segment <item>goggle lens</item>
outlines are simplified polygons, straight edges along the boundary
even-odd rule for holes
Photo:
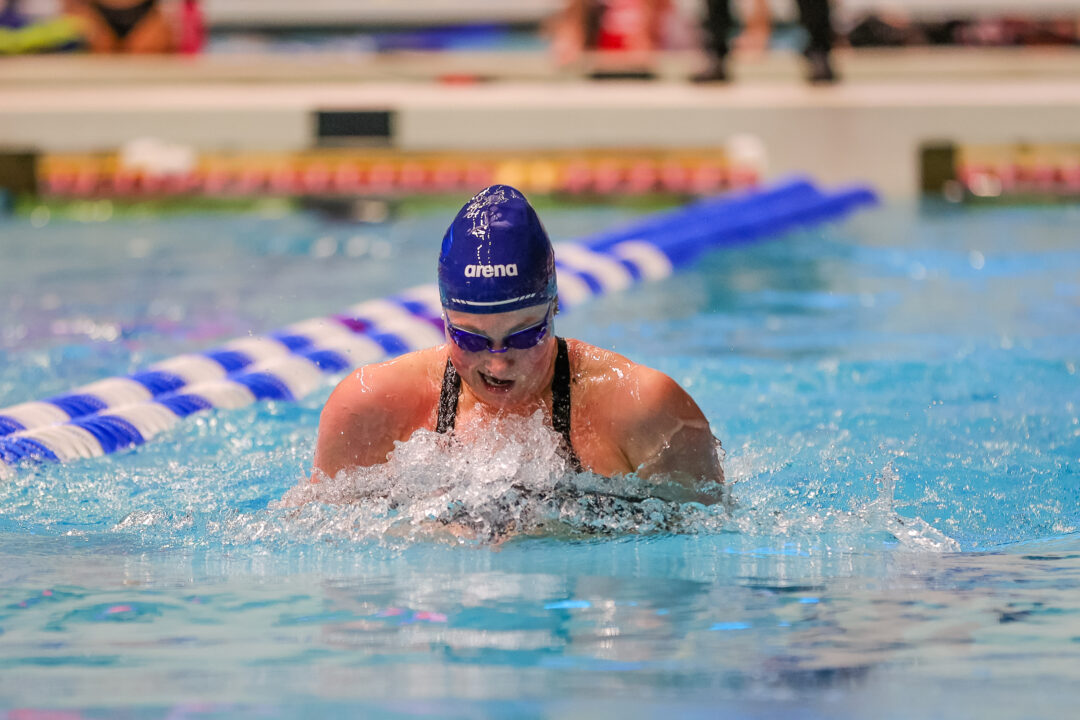
[[[488,337],[461,329],[446,321],[448,333],[453,342],[465,351],[474,353],[486,350],[493,353],[499,353],[504,352],[508,349],[523,350],[532,348],[539,344],[547,335],[549,321],[551,316],[550,312],[542,322],[534,326],[513,333],[505,337],[503,341],[503,349],[495,350],[492,342]]]

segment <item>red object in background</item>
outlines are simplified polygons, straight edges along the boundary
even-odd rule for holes
[[[724,179],[724,172],[718,167],[711,164],[702,164],[693,170],[690,183],[691,187],[696,194],[709,194],[717,191],[722,187]]]
[[[61,171],[55,171],[44,176],[43,180],[43,184],[46,194],[59,195],[65,195],[70,193],[73,185],[75,177],[74,173]]]
[[[407,191],[417,191],[425,189],[430,185],[429,178],[429,174],[426,169],[421,163],[415,162],[406,162],[400,167],[399,182],[400,187]]]
[[[211,195],[215,195],[226,192],[232,183],[233,179],[227,169],[220,167],[212,167],[206,170],[203,182],[203,188],[204,192]]]
[[[299,174],[295,167],[284,166],[276,169],[271,172],[269,178],[269,185],[271,192],[282,195],[291,195],[296,194],[300,187]]]
[[[393,190],[398,175],[396,167],[392,163],[386,162],[378,162],[372,165],[368,173],[368,186],[371,191],[386,193]]]
[[[343,162],[333,171],[331,183],[334,189],[340,193],[352,193],[357,191],[361,186],[363,182],[363,174],[359,165],[351,162]]]
[[[484,187],[491,184],[494,179],[494,171],[489,165],[478,162],[470,162],[465,170],[465,185],[470,188],[475,187]]]
[[[235,185],[237,192],[248,195],[262,192],[267,182],[268,177],[266,171],[255,167],[251,167],[242,170],[238,177]]]
[[[624,173],[617,163],[606,161],[600,161],[594,169],[593,182],[594,191],[600,194],[612,194],[621,187],[624,179]]]
[[[643,0],[603,0],[600,5],[596,38],[596,49],[603,51],[639,50],[642,38],[648,37],[651,29],[647,27],[647,13]]]
[[[310,194],[317,194],[325,192],[329,190],[333,177],[329,167],[322,163],[313,163],[302,170],[301,175],[302,185],[305,191]]]
[[[664,164],[660,170],[660,184],[666,190],[670,192],[684,192],[688,187],[690,174],[687,168],[676,162],[672,161]]]
[[[178,48],[181,53],[188,54],[195,54],[201,52],[205,45],[206,37],[205,23],[198,0],[184,0],[180,13],[180,33]]]
[[[115,194],[121,196],[125,196],[135,194],[138,190],[139,178],[138,174],[129,170],[120,169],[112,175],[112,189]]]
[[[1033,165],[1030,169],[1030,180],[1036,189],[1043,192],[1047,192],[1053,190],[1057,180],[1058,169],[1056,166],[1043,162]]]
[[[651,192],[657,183],[658,177],[658,173],[654,163],[646,161],[641,161],[634,164],[628,171],[627,176],[626,190],[633,194],[643,194]]]
[[[83,168],[76,173],[71,189],[72,194],[79,196],[92,196],[99,186],[100,179],[100,175],[96,169],[90,168]]]
[[[1061,179],[1064,189],[1070,193],[1080,194],[1080,160],[1071,164],[1066,165],[1061,168]]]
[[[1001,188],[1003,192],[1014,192],[1022,175],[1022,169],[1020,165],[1014,162],[992,168],[992,172],[996,174],[1001,184]]]
[[[450,163],[443,163],[436,166],[432,172],[431,177],[431,184],[436,190],[445,191],[454,190],[461,186],[464,173],[461,168]]]
[[[728,173],[727,176],[726,185],[734,189],[750,188],[756,186],[760,182],[756,169],[749,167],[744,167],[736,166],[727,169]],[[721,175],[723,179],[724,169],[721,168]],[[721,185],[726,184],[722,178]]]
[[[584,193],[592,183],[593,179],[593,175],[592,170],[588,163],[581,161],[572,161],[564,169],[562,181],[562,189],[566,192],[573,194],[577,194]]]

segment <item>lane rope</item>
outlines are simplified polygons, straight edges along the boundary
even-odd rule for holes
[[[63,462],[101,456],[142,444],[194,414],[211,409],[235,409],[263,400],[296,401],[321,387],[327,378],[358,366],[444,342],[438,290],[434,284],[413,288],[386,298],[365,301],[334,315],[299,322],[263,336],[237,339],[211,350],[168,358],[129,376],[104,379],[48,399],[23,403],[0,410],[0,477],[13,474],[13,467],[24,461]],[[754,242],[842,217],[878,200],[872,189],[858,186],[825,193],[808,180],[797,178],[770,187],[712,198],[649,216],[580,241],[557,243],[555,249],[561,309],[568,310],[595,297],[623,291],[637,283],[662,279],[716,249]]]

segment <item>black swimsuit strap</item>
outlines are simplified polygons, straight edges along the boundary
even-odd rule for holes
[[[552,384],[552,424],[554,429],[563,439],[568,461],[574,471],[582,471],[582,465],[571,443],[571,374],[566,340],[557,336],[557,353]],[[454,429],[462,379],[448,357],[444,373],[440,393],[436,426],[436,433],[446,433]]]
[[[436,427],[436,433],[446,433],[454,428],[456,417],[456,412],[462,380],[448,357],[444,373],[440,394]]]
[[[571,374],[566,339],[557,336],[557,354],[552,385],[552,424],[555,431],[562,436],[568,460],[573,470],[578,472],[582,471],[582,465],[573,448],[571,437]]]

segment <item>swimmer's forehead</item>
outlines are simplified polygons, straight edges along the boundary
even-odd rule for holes
[[[455,326],[466,330],[475,331],[479,334],[490,334],[494,331],[508,334],[514,330],[523,329],[535,325],[544,319],[551,303],[544,303],[508,312],[485,314],[478,314],[452,310],[448,308],[444,309],[447,319]]]

